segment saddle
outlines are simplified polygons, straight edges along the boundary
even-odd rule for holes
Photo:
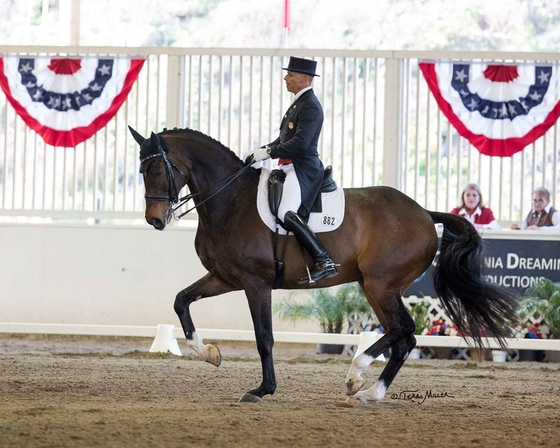
[[[276,169],[271,171],[268,183],[268,199],[270,211],[276,219],[277,223],[281,225],[282,224],[277,215],[279,206],[283,192],[283,186],[286,176],[286,175],[281,169]],[[330,165],[325,168],[322,182],[320,192],[325,193],[333,192],[337,189],[337,185],[334,179],[333,180],[332,166]]]

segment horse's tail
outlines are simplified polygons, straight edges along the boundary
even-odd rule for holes
[[[487,280],[482,273],[484,260],[482,239],[474,227],[464,218],[448,213],[428,212],[435,223],[442,223],[444,227],[439,254],[433,274],[435,290],[448,316],[456,325],[459,331],[465,335],[471,336],[479,347],[483,346],[482,338],[486,336],[496,338],[502,348],[507,347],[504,338],[511,335],[512,323],[517,322],[517,297],[507,290],[496,285]]]

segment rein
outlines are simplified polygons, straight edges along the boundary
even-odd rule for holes
[[[199,206],[203,204],[220,192],[238,177],[252,165],[247,165],[242,168],[228,177],[223,179],[217,186],[215,185],[201,192],[196,193],[187,195],[181,198],[176,202],[177,204],[172,210],[174,219],[178,221],[182,217]],[[207,197],[200,201],[198,205],[194,205],[190,208],[184,212],[176,216],[175,212],[189,201],[195,197],[206,193],[213,188],[217,189]]]
[[[174,167],[188,182],[187,176],[174,164],[169,160],[160,143],[158,147],[159,152],[151,155],[141,160],[141,163],[156,157],[163,157],[168,185],[168,195],[151,194],[145,193],[145,200],[163,200],[168,201],[173,205],[172,212],[174,219],[178,220],[199,206],[203,204],[220,192],[250,167],[252,165],[247,165],[231,175],[223,179],[216,185],[210,187],[204,191],[192,194],[191,193],[179,199],[174,177],[173,170]],[[176,215],[176,211],[183,206],[196,197],[209,193],[207,191],[217,189],[204,199],[200,201],[198,205],[194,205],[183,213]]]

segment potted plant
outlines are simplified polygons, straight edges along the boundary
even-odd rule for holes
[[[410,305],[409,312],[415,323],[416,328],[414,334],[418,335],[422,335],[428,328],[430,326],[429,309],[430,306],[428,302],[422,300],[417,302],[408,304]],[[409,359],[419,359],[421,352],[421,348],[415,347],[409,355]]]
[[[542,279],[531,287],[530,286],[520,298],[520,318],[524,321],[531,317],[535,320],[540,320],[539,326],[533,325],[533,327],[538,327],[537,337],[544,338],[560,338],[560,283],[556,283],[548,279]],[[560,361],[560,353],[556,351],[547,351],[546,356],[549,361]]]
[[[306,291],[296,291],[287,298],[276,302],[273,306],[273,312],[281,319],[286,319],[294,322],[317,319],[322,332],[329,333],[341,333],[349,316],[356,314],[361,314],[369,312],[371,308],[358,284],[354,282],[343,285],[337,288],[325,288]],[[345,345],[322,344],[318,344],[318,352],[323,353],[341,353]],[[307,300],[301,300],[303,295]]]

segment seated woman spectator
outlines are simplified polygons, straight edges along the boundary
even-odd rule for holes
[[[501,228],[498,222],[495,218],[491,209],[483,205],[483,201],[481,191],[478,185],[473,183],[469,183],[464,187],[461,197],[461,205],[453,209],[450,213],[457,215],[462,216],[471,222],[476,229],[488,229],[497,230]]]
[[[533,208],[522,223],[521,227],[515,223],[510,226],[513,229],[547,231],[560,231],[560,212],[555,209],[550,202],[550,193],[545,187],[539,187],[533,191],[533,199],[532,197]]]

